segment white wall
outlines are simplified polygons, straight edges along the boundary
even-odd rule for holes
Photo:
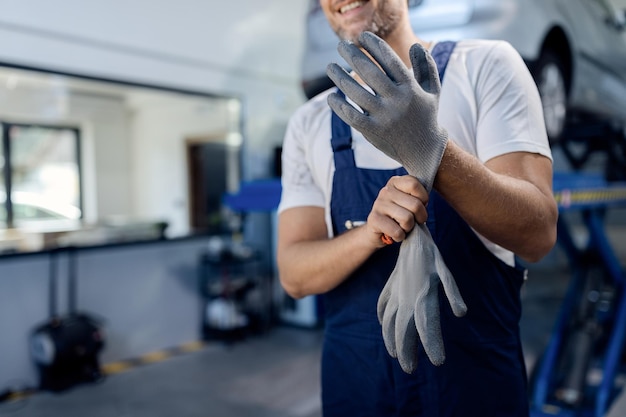
[[[129,127],[129,116],[123,99],[112,96],[84,96],[72,94],[69,101],[67,120],[76,120],[81,128],[81,151],[82,173],[87,176],[83,185],[85,212],[88,220],[95,220],[104,216],[127,214],[132,212],[131,198],[132,192],[128,179],[130,175],[131,161]]]
[[[223,2],[204,0],[118,0],[98,1],[58,0],[0,0],[0,63],[72,74],[201,92],[237,98],[242,101],[242,129],[244,143],[243,180],[268,177],[273,171],[273,149],[281,144],[287,120],[304,98],[300,88],[300,62],[304,39],[305,0],[238,0]],[[224,115],[196,109],[189,113],[186,103],[175,109],[149,105],[128,116],[121,102],[119,107],[105,99],[82,106],[79,100],[66,101],[64,107],[47,117],[48,108],[42,108],[36,117],[79,121],[84,131],[85,209],[92,219],[116,214],[163,218],[170,222],[169,234],[177,235],[187,233],[187,192],[184,138],[189,135],[205,135],[216,131],[233,131],[232,120],[219,119]],[[153,120],[185,122],[189,129],[167,129],[167,123],[155,125]],[[125,123],[130,129],[131,135],[120,130]],[[5,100],[10,108],[16,103],[11,100]]]
[[[289,116],[304,99],[299,86],[300,55],[304,40],[304,20],[307,2],[303,0],[236,0],[225,2],[202,0],[118,0],[98,1],[60,0],[0,0],[0,62],[77,74],[173,87],[241,97],[244,101],[245,139],[250,151],[246,155],[246,178],[263,177],[270,169],[271,147],[281,142],[284,127]]]
[[[234,115],[229,112],[226,100],[210,102],[205,99],[194,100],[188,97],[165,96],[159,96],[134,98],[133,103],[128,103],[132,109],[131,137],[133,138],[131,152],[134,157],[133,171],[130,177],[133,191],[133,215],[143,218],[168,221],[167,236],[186,235],[189,231],[188,173],[186,163],[186,142],[190,139],[215,137],[224,140],[229,136],[233,119],[239,120],[239,105]]]

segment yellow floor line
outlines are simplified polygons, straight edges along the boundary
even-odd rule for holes
[[[185,353],[190,353],[198,351],[206,347],[206,343],[202,341],[192,341],[174,348],[151,352],[137,358],[104,364],[101,367],[102,372],[106,375],[111,375],[120,373],[142,365],[151,364],[161,362],[175,356]]]
[[[118,374],[143,365],[157,363],[168,359],[178,355],[200,351],[209,345],[203,341],[193,341],[181,345],[177,347],[169,349],[151,352],[137,358],[102,364],[101,369],[102,374],[107,375],[111,375]],[[0,403],[7,402],[16,402],[24,400],[38,391],[37,389],[27,389],[29,390],[17,391],[9,393],[7,397],[0,400]]]
[[[126,362],[113,362],[106,364],[102,365],[101,369],[103,374],[107,375],[111,375],[123,372],[135,366],[133,364]]]

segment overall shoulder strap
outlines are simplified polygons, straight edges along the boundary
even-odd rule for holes
[[[336,169],[343,168],[352,167],[356,166],[353,151],[351,146],[352,140],[351,130],[349,125],[339,118],[335,112],[331,110],[331,129],[332,134],[331,139],[331,144],[333,152]],[[338,94],[345,98],[344,94],[341,90],[337,89]]]
[[[440,81],[443,82],[443,80],[449,59],[456,45],[457,41],[443,41],[437,43],[434,47],[431,54],[437,65],[439,73]]]

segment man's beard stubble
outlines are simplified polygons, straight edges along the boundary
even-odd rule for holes
[[[392,10],[385,9],[384,5],[374,13],[370,21],[365,24],[360,32],[356,33],[351,33],[341,28],[335,28],[335,31],[339,38],[344,40],[348,40],[359,46],[358,38],[361,33],[365,31],[369,31],[384,39],[395,30],[400,19],[400,14]]]

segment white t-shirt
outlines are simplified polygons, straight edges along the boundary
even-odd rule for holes
[[[448,132],[450,139],[483,162],[503,154],[520,151],[536,153],[552,158],[544,123],[541,101],[534,81],[521,57],[511,45],[503,41],[466,40],[458,42],[450,58],[445,74],[440,97],[438,121]],[[331,89],[315,97],[300,107],[290,119],[284,140],[282,152],[282,195],[278,213],[293,207],[312,206],[325,208],[329,238],[332,234],[330,207],[334,169],[333,153],[331,146],[331,111],[327,103],[327,96],[335,90]],[[375,148],[357,131],[352,128],[352,146],[357,167],[372,169],[394,169],[399,167],[398,163]],[[514,265],[514,254],[478,235],[492,252],[509,265]]]

